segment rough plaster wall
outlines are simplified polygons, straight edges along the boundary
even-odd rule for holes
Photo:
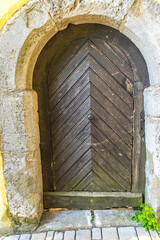
[[[120,27],[120,30],[132,40],[140,50],[146,61],[148,68],[150,80],[150,85],[160,84],[160,49],[160,21],[158,21],[160,14],[160,4],[154,2],[149,0],[140,0],[135,2],[134,7],[131,9],[130,14],[127,15],[124,22],[123,21]]]
[[[100,0],[95,1],[91,0],[54,0],[56,1],[50,0],[44,0],[47,9],[50,13],[56,23],[58,23],[64,19],[66,20],[70,17],[71,13],[73,18],[73,16],[82,15],[97,15],[99,14],[103,16],[107,17],[113,21],[114,22],[119,22],[123,20],[128,11],[128,10],[132,5],[134,1],[135,0],[129,0],[131,1],[125,0],[106,0],[108,1]]]
[[[53,22],[46,11],[38,1],[32,1],[19,12],[15,14],[14,19],[11,19],[2,31],[0,37],[1,45],[0,60],[1,64],[0,83],[0,97],[1,107],[0,111],[1,119],[1,148],[4,164],[4,174],[6,182],[6,186],[9,208],[14,230],[21,230],[21,225],[24,230],[34,229],[38,223],[43,210],[42,199],[43,192],[42,187],[41,167],[39,147],[39,136],[37,96],[36,92],[30,89],[23,91],[17,89],[15,78],[17,61],[22,63],[23,59],[19,58],[19,52],[30,33],[42,27],[41,32],[36,36],[41,38],[40,34],[45,35],[43,32],[43,26],[49,26],[53,24]],[[32,41],[25,46],[24,52],[31,48],[30,53],[33,45],[37,43],[33,37],[34,36],[32,33]],[[22,77],[21,72],[19,78]]]
[[[11,219],[9,213],[9,208],[7,202],[7,194],[5,184],[4,174],[3,169],[3,162],[1,152],[0,155],[0,207],[0,228],[3,234],[8,233],[12,233],[12,226]]]
[[[146,164],[146,190],[145,188],[146,194],[146,202],[149,202],[153,207],[154,205],[154,209],[156,212],[158,217],[160,217],[160,85],[155,87],[151,86],[147,89],[146,89],[144,94],[145,100],[146,125],[146,155],[147,159]]]
[[[146,172],[147,178],[146,191],[147,201],[151,202],[158,214],[160,205],[159,199],[160,177],[156,170],[159,165],[159,138],[157,134],[157,128],[160,132],[160,126],[159,117],[154,117],[150,112],[156,102],[150,103],[150,99],[154,98],[155,94],[154,90],[159,89],[156,84],[160,84],[160,28],[159,17],[160,13],[158,4],[153,6],[153,2],[148,0],[144,1],[112,0],[108,0],[104,1],[100,0],[40,0],[42,1],[31,0],[14,15],[8,22],[1,31],[0,40],[1,47],[0,54],[0,83],[1,109],[0,113],[1,123],[1,147],[4,163],[4,172],[6,183],[8,202],[13,225],[15,230],[25,230],[34,229],[37,225],[42,212],[42,184],[39,148],[39,136],[37,106],[37,95],[32,89],[32,74],[36,60],[42,48],[49,39],[59,30],[66,28],[69,23],[77,24],[91,22],[105,24],[117,28],[135,43],[142,53],[146,61],[148,68],[153,91],[145,91],[145,106],[147,110],[146,128],[147,158]],[[160,109],[157,106],[157,114],[159,114]],[[152,135],[152,146],[149,142]],[[151,191],[152,186],[158,186]],[[150,126],[154,128],[150,132]]]

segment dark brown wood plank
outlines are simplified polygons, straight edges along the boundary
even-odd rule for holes
[[[63,193],[58,192],[52,193],[54,192],[48,192],[44,193],[44,208],[67,208],[74,209],[72,208],[87,209],[104,209],[118,207],[139,207],[141,204],[143,200],[142,194],[141,193],[137,193],[113,192],[115,193],[111,192],[106,193],[102,192],[101,193],[91,192],[61,192]]]
[[[90,48],[90,53],[99,64],[113,77],[119,82],[130,95],[133,95],[133,85],[132,81],[128,78],[112,63],[98,48],[94,47],[95,48]]]
[[[86,38],[80,39],[75,40],[77,41],[72,41],[72,44],[67,45],[66,49],[65,47],[65,52],[63,52],[62,48],[57,50],[53,56],[54,58],[50,66],[50,69],[48,75],[48,83],[50,84],[52,80],[56,77],[67,64],[68,63],[70,62],[73,57],[74,59],[75,54],[79,54],[78,53],[85,43],[87,39]],[[56,65],[55,63],[56,61]]]
[[[81,160],[76,162],[72,167],[70,170],[69,169],[65,175],[65,183],[62,178],[57,185],[58,188],[62,188],[63,186],[63,191],[72,191],[77,184],[86,176],[88,172],[90,172],[92,168],[91,153],[91,149],[89,149],[81,158]],[[87,161],[85,160],[88,159]]]
[[[133,130],[133,128],[132,124],[126,117],[126,116],[121,113],[118,108],[115,107],[112,102],[107,99],[99,90],[100,89],[97,89],[92,83],[91,88],[91,92],[94,97],[94,99],[97,99],[95,100],[101,103],[103,103],[103,108],[105,108],[109,113],[118,123],[122,125],[124,129],[126,129],[128,133],[132,134]]]
[[[90,184],[92,183],[92,171],[91,171],[88,173],[87,174],[77,185],[78,186],[75,186],[73,190],[76,191],[84,191],[85,187],[86,187]]]
[[[110,139],[109,140],[105,134],[101,131],[93,124],[92,127],[92,133],[94,137],[96,137],[99,142],[103,144],[105,150],[106,149],[111,153],[127,170],[131,173],[132,168],[131,170],[132,164],[131,159],[128,159],[118,147],[113,143],[112,143]]]
[[[61,86],[53,93],[53,91],[51,87],[49,87],[49,94],[50,100],[49,98],[50,106],[51,111],[56,105],[65,95],[76,82],[81,78],[88,68],[89,66],[89,57],[87,57],[75,70],[68,78],[64,76],[64,78]]]
[[[96,182],[100,188],[102,193],[103,192],[106,191],[104,192],[109,192],[113,190],[105,183],[107,182],[104,182],[102,178],[95,173],[93,169],[93,178],[94,182]]]
[[[133,100],[132,96],[128,94],[128,93],[123,86],[120,85],[118,81],[105,70],[94,58],[90,56],[90,67],[94,73],[95,71],[96,75],[98,71],[98,75],[109,87],[111,89],[115,92],[116,92],[119,97],[120,97],[122,101],[128,105],[132,110],[133,108]]]
[[[124,173],[123,179],[122,176],[122,171],[124,172],[121,167],[119,170],[118,167],[116,169],[115,167],[113,168],[114,163],[110,162],[112,161],[111,157],[110,159],[107,159],[107,157],[102,151],[97,148],[95,150],[95,146],[93,146],[93,156],[92,156],[95,162],[104,169],[105,172],[112,177],[113,180],[120,185],[123,189],[122,191],[128,190],[129,192],[131,189],[131,185],[128,181],[128,180],[130,181],[129,177],[132,177],[130,175],[130,173],[128,177],[128,172]],[[106,182],[104,178],[102,179]],[[95,168],[93,168],[94,170],[95,172]],[[118,172],[116,171],[118,168]],[[108,185],[111,187],[109,183]],[[118,186],[117,191],[119,188]],[[96,142],[96,140],[93,141]],[[98,149],[98,153],[97,151]],[[106,155],[108,155],[107,153]],[[127,178],[127,182],[126,180]]]
[[[97,185],[97,182],[96,184],[93,180],[90,184],[87,184],[89,185],[84,188],[84,191],[88,191],[93,192],[93,191],[97,192],[101,192],[101,188]]]
[[[133,75],[133,71],[130,65],[126,62],[126,57],[124,61],[122,57],[120,57],[124,54],[120,49],[118,50],[120,51],[116,53],[105,40],[97,38],[92,38],[91,40],[97,48],[99,48],[112,63],[124,74],[133,82],[134,80]],[[121,54],[120,52],[121,51]]]
[[[90,108],[90,97],[86,99],[86,100],[78,109],[71,117],[67,122],[67,123],[60,128],[52,137],[53,142],[52,143],[52,147],[55,147],[60,140],[65,137],[65,136],[80,120],[89,110]]]
[[[73,73],[77,68],[79,64],[82,65],[82,63],[86,57],[88,53],[88,43],[86,43],[81,49],[81,50],[77,52],[74,56],[62,70],[55,78],[54,80],[53,78],[49,87],[49,96],[51,96],[63,83],[64,79],[66,79],[72,74],[73,76]]]
[[[127,56],[123,50],[119,47],[118,48],[114,42],[107,42],[107,43],[110,47],[120,58],[121,59],[126,63],[128,64],[128,66],[132,68],[131,64]]]
[[[75,139],[72,140],[72,141],[64,150],[55,160],[53,158],[53,161],[55,161],[55,168],[57,169],[70,157],[83,142],[87,137],[91,135],[91,125],[90,123],[83,129],[84,130],[80,132],[79,135],[77,135]],[[62,143],[63,145],[63,141],[62,139]]]
[[[56,183],[60,180],[67,171],[74,165],[76,161],[80,160],[84,153],[90,148],[91,144],[91,138],[90,136],[83,142],[82,143],[74,153],[67,159],[59,169],[56,169],[56,174],[57,172],[55,179],[56,179]],[[88,160],[89,159],[85,160],[88,161]]]
[[[48,101],[48,87],[46,83],[47,75],[46,67],[44,63],[46,58],[44,57],[44,53],[42,53],[39,58],[34,70],[33,79],[33,87],[34,91],[36,91],[37,95],[38,107],[37,120],[39,124],[40,138],[40,155],[42,168],[43,186],[44,191],[53,191],[54,187],[54,177],[53,172],[54,174],[52,163],[52,154],[50,130],[49,108]],[[38,150],[36,154],[39,154]],[[34,156],[36,158],[40,156]]]
[[[134,100],[135,98],[135,108],[136,110],[134,114],[134,132],[133,151],[133,155],[132,170],[133,168],[132,175],[132,179],[133,183],[132,190],[134,192],[141,192],[145,193],[145,161],[146,157],[145,144],[145,138],[140,136],[140,114],[144,107],[143,96],[143,92],[146,86],[146,83],[142,82],[136,82],[135,85]]]
[[[90,82],[94,84],[93,85],[99,89],[104,96],[108,98],[107,99],[111,101],[115,106],[116,107],[129,119],[129,121],[133,123],[133,109],[130,109],[127,104],[123,101],[121,99],[117,94],[117,92],[115,92],[111,89],[108,86],[103,80],[104,79],[99,78],[98,74],[100,73],[97,70],[96,75],[91,69],[90,71]],[[114,79],[113,81],[115,81]],[[133,103],[133,100],[132,101]]]
[[[66,124],[64,123],[68,122],[70,117],[77,111],[78,111],[81,106],[84,102],[90,95],[90,86],[88,83],[86,86],[69,105],[66,109],[64,109],[62,113],[59,116],[53,123],[52,120],[52,113],[51,116],[51,122],[52,134],[54,135],[58,130],[60,128],[64,125],[66,126]]]
[[[84,129],[87,125],[89,122],[87,116],[90,112],[89,110],[74,126],[65,136],[64,138],[63,136],[63,143],[61,140],[53,149],[53,159],[54,159],[58,156],[59,156],[60,153],[66,149],[68,145],[72,143],[72,142],[81,131],[84,131]]]
[[[95,115],[94,119],[94,123],[98,129],[102,129],[101,130],[107,137],[109,139],[121,150],[128,159],[131,159],[131,150],[125,145],[127,144],[124,144],[118,136],[119,135],[116,135],[108,125],[96,114],[97,113],[93,111],[94,117]]]
[[[51,111],[51,114],[52,122],[65,110],[68,106],[80,93],[89,82],[89,70],[82,75],[82,76],[73,86],[66,94]],[[51,103],[50,103],[51,105],[53,104]]]
[[[122,122],[121,125],[116,120],[116,119],[111,116],[109,112],[105,110],[102,106],[104,106],[105,105],[101,102],[101,105],[99,104],[100,100],[98,103],[92,96],[91,101],[91,108],[92,108],[94,112],[96,112],[99,117],[105,122],[108,124],[108,125],[112,130],[114,132],[121,138],[121,141],[125,142],[126,145],[128,145],[132,143],[132,137],[123,127]]]
[[[93,156],[96,155],[97,157],[97,161],[99,158],[99,161],[97,162],[101,167],[104,163],[104,167],[105,171],[107,168],[107,172],[109,172],[114,179],[124,187],[131,188],[131,175],[129,171],[122,165],[119,162],[119,161],[104,148],[103,144],[102,144],[94,137],[92,137],[92,145],[94,150],[93,152]]]
[[[108,172],[105,171],[103,167],[100,166],[97,162],[97,160],[96,160],[92,162],[93,169],[96,174],[102,178],[105,183],[106,181],[106,183],[112,190],[113,191],[124,191],[123,187],[122,187],[110,176]],[[97,156],[98,155],[94,154],[94,158],[97,158]]]

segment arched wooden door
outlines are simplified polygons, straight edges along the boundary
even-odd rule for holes
[[[127,193],[134,192],[142,193],[144,185],[144,170],[142,158],[143,158],[143,146],[144,138],[140,134],[140,130],[143,136],[143,128],[142,124],[143,120],[140,115],[143,110],[143,89],[147,82],[147,73],[144,61],[138,50],[131,41],[117,31],[113,29],[98,25],[71,26],[65,31],[57,35],[50,46],[53,52],[53,57],[49,69],[47,80],[50,130],[51,134],[52,155],[51,164],[54,172],[52,181],[54,182],[52,191],[44,195],[46,207],[65,207],[98,208],[139,204],[142,199],[141,194]],[[142,165],[143,169],[138,168]]]

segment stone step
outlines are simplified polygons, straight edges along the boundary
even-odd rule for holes
[[[128,227],[119,227],[99,228],[95,228],[95,227],[88,229],[67,230],[61,231],[55,231],[41,232],[29,234],[14,235],[6,237],[2,236],[1,238],[0,236],[0,240],[160,240],[160,238],[157,233],[152,231],[147,232],[141,227],[137,227],[132,226]]]

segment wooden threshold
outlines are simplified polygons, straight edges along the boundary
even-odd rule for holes
[[[142,203],[143,199],[142,193],[120,192],[44,192],[44,208],[68,208],[89,209],[104,209],[116,207],[138,207]]]

